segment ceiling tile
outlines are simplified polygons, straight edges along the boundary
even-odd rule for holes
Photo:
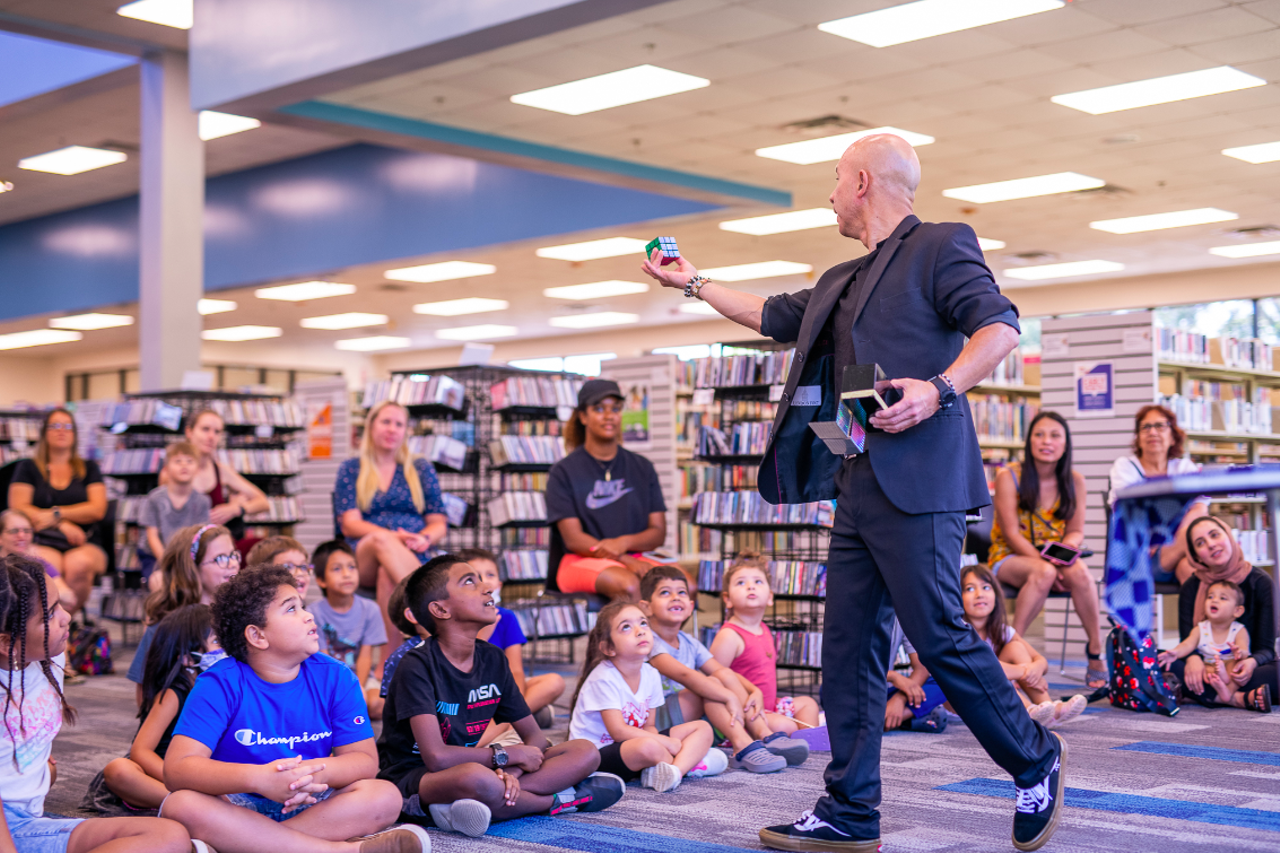
[[[1159,2],[1147,2],[1147,0],[1076,0],[1075,5],[1100,18],[1118,25],[1132,26],[1160,20],[1186,16],[1218,9],[1226,5],[1222,0],[1159,0]]]
[[[1157,21],[1137,27],[1134,31],[1173,45],[1191,45],[1275,29],[1276,23],[1243,9],[1227,7],[1197,14]]]
[[[728,45],[753,39],[765,38],[799,29],[796,24],[784,18],[747,8],[737,7],[729,11],[718,9],[675,18],[665,22],[665,26],[675,29],[691,38],[702,40],[706,44]]]
[[[1218,62],[1229,64],[1253,62],[1280,57],[1280,32],[1273,30],[1197,45],[1192,50],[1196,54]]]
[[[1132,30],[1112,30],[1114,31],[1093,34],[1083,38],[1057,42],[1039,48],[1050,55],[1079,64],[1088,64],[1113,60],[1126,57],[1148,55],[1167,50],[1171,46],[1166,42],[1138,33]]]
[[[1256,0],[1256,2],[1245,3],[1242,8],[1253,14],[1260,16],[1275,23],[1280,23],[1280,0]]]
[[[1078,0],[1068,6],[1055,11],[1027,16],[990,25],[982,29],[990,30],[993,35],[1011,44],[1032,47],[1088,37],[1117,29],[1115,24],[1093,15],[1080,8],[1085,4]],[[1146,0],[1137,0],[1148,5],[1155,5]],[[1102,5],[1108,5],[1112,0],[1103,0]],[[1099,3],[1090,3],[1091,8]]]

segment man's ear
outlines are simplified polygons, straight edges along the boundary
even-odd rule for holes
[[[250,647],[263,651],[269,649],[270,644],[263,628],[252,624],[245,627],[245,638]]]

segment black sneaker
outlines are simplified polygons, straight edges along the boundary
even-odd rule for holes
[[[794,851],[829,851],[833,853],[880,853],[881,839],[858,839],[819,818],[810,811],[805,811],[799,820],[792,824],[767,827],[759,831],[760,842],[771,849]]]
[[[588,813],[601,811],[613,805],[621,799],[625,791],[625,783],[621,778],[613,774],[602,772],[595,772],[574,787],[572,799],[563,799],[558,794],[550,811],[551,816],[576,812]]]
[[[1020,851],[1036,851],[1047,843],[1059,824],[1063,808],[1063,798],[1065,787],[1064,767],[1067,757],[1067,748],[1064,740],[1056,733],[1050,733],[1059,741],[1059,753],[1049,773],[1041,782],[1030,788],[1017,787],[1017,802],[1012,834],[1013,845]]]

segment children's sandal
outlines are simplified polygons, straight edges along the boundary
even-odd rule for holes
[[[1245,706],[1250,709],[1263,713],[1270,713],[1273,707],[1270,686],[1264,683],[1262,686],[1252,691],[1245,695]]]

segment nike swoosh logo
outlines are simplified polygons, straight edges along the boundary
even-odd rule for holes
[[[596,510],[609,505],[615,502],[625,495],[633,491],[633,488],[627,488],[615,494],[603,497],[599,497],[594,495],[589,495],[586,499],[585,503],[589,509]]]

